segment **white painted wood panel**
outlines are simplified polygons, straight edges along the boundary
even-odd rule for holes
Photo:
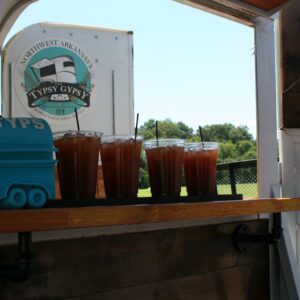
[[[255,33],[256,61],[256,78],[257,100],[257,117],[258,167],[258,177],[259,197],[271,197],[272,185],[277,185],[279,181],[277,163],[277,140],[276,107],[276,90],[275,67],[275,55],[274,24],[273,20],[261,17],[258,17],[256,21]]]

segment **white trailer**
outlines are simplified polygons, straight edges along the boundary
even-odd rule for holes
[[[54,131],[76,129],[75,115],[74,110],[78,110],[81,130],[94,130],[109,134],[132,134],[134,125],[133,98],[133,34],[129,31],[110,30],[101,28],[60,24],[40,23],[28,27],[14,36],[3,48],[2,64],[3,68],[2,85],[2,114],[6,117],[41,117],[47,120]]]

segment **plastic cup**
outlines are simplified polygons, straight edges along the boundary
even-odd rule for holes
[[[153,197],[162,197],[166,196],[175,197],[179,197],[181,189],[182,169],[184,149],[184,140],[178,139],[159,139],[157,140],[149,140],[144,142],[145,149],[150,183],[151,193]]]
[[[189,196],[214,195],[216,194],[216,168],[218,152],[218,144],[213,142],[204,142],[202,143],[186,143],[185,147],[184,158],[184,166],[186,182],[187,192]]]
[[[57,149],[56,155],[58,162],[58,173],[60,188],[60,192],[63,199],[95,199],[98,167],[99,150],[102,133],[100,133],[89,131],[66,131],[64,132],[59,132],[54,134],[54,144]]]
[[[105,191],[107,198],[137,198],[138,188],[139,174],[141,150],[143,141],[142,137],[137,137],[126,135],[113,135],[111,136],[104,136],[101,142],[100,149]]]

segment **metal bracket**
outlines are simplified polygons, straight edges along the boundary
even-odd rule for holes
[[[280,213],[273,213],[273,227],[271,232],[264,235],[258,235],[252,234],[250,228],[245,224],[240,224],[236,226],[233,232],[233,244],[237,251],[241,253],[246,252],[253,243],[260,243],[269,245],[273,245],[278,243],[281,239],[283,230],[281,224],[281,217]]]
[[[18,242],[19,256],[15,264],[11,266],[5,264],[1,262],[0,265],[0,279],[6,281],[6,280],[17,283],[24,282],[29,279],[31,274],[32,264],[31,244],[32,244],[31,232],[18,232]]]

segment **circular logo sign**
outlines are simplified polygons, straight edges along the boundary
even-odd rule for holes
[[[65,120],[74,117],[74,113],[75,107],[80,113],[90,106],[90,100],[92,89],[92,73],[93,66],[91,61],[85,52],[71,41],[57,38],[49,39],[37,42],[26,49],[19,60],[19,68],[21,64],[21,74],[23,74],[23,79],[21,84],[26,94],[26,103],[24,103],[24,96],[18,97],[20,102],[27,112],[36,117],[42,116],[47,119],[54,120]]]

